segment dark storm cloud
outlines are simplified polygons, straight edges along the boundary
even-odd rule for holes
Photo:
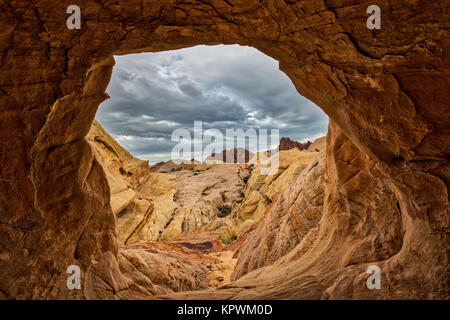
[[[281,136],[288,136],[296,140],[313,139],[326,133],[328,120],[324,113],[315,105],[298,94],[288,77],[278,69],[278,62],[252,48],[236,46],[201,46],[192,48],[169,52],[141,54],[116,57],[116,65],[107,92],[112,97],[101,105],[97,114],[97,119],[120,143],[138,157],[150,159],[152,163],[161,160],[167,160],[174,143],[170,142],[172,132],[179,128],[192,128],[194,121],[202,120],[204,129],[216,128],[225,132],[225,128],[279,128]]]

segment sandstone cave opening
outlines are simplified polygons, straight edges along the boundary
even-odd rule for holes
[[[195,255],[200,262],[193,268],[194,276],[202,279],[201,284],[184,289],[214,288],[230,282],[259,267],[270,264],[294,248],[302,239],[289,221],[283,221],[282,214],[275,204],[284,191],[295,188],[295,182],[305,180],[304,191],[312,194],[304,199],[314,204],[309,207],[303,204],[296,208],[300,217],[306,210],[305,227],[297,230],[304,234],[316,225],[322,215],[323,171],[322,166],[328,118],[317,106],[299,94],[290,80],[278,67],[277,61],[250,47],[220,45],[216,46],[201,46],[174,51],[118,56],[107,92],[111,97],[100,106],[88,136],[106,173],[111,192],[111,206],[116,219],[118,237],[121,244],[130,248],[146,246],[184,256]],[[282,250],[257,257],[246,249],[239,254],[240,244],[271,210],[278,223],[288,224],[282,231],[297,239],[281,244]],[[196,154],[193,147],[183,163],[178,163],[171,152],[177,142],[171,140],[176,130],[187,129],[197,139],[194,128],[201,120],[202,140],[201,155]],[[278,159],[277,171],[270,175],[264,174],[259,158],[261,154]],[[204,145],[222,138],[208,136],[208,132],[223,133],[223,144],[215,145],[211,152]],[[276,136],[267,137],[267,145],[261,145],[261,129],[278,132]],[[243,129],[244,137],[227,137],[226,131]],[[258,260],[256,265],[247,265],[252,260]],[[256,132],[256,140],[251,136],[249,132]]]

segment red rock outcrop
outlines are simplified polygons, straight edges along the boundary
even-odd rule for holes
[[[238,149],[234,148],[234,149],[227,150],[223,150],[220,154],[216,154],[214,153],[205,160],[210,161],[217,160],[226,163],[243,164],[248,162],[254,155],[254,154],[249,151],[245,149],[239,148]]]
[[[268,209],[262,221],[250,237],[247,236],[246,242],[240,245],[237,264],[232,276],[234,280],[251,271],[273,263],[293,249],[319,221],[322,215],[323,207],[324,186],[323,155],[318,155],[297,179],[295,183],[281,193],[274,201]]]
[[[294,148],[296,148],[300,150],[306,150],[311,146],[312,142],[309,141],[305,143],[304,144],[296,141],[291,140],[290,138],[282,137],[280,140],[279,150],[281,151],[284,150],[290,150]]]
[[[82,30],[67,30],[67,3],[53,0],[25,1],[4,1],[0,3],[0,251],[0,298],[26,299],[31,298],[147,298],[152,292],[147,282],[141,283],[119,267],[120,254],[105,174],[86,138],[99,103],[108,97],[105,92],[114,63],[113,55],[175,49],[196,45],[231,44],[250,45],[278,60],[281,68],[290,78],[300,93],[322,108],[331,119],[325,163],[325,192],[322,218],[293,250],[274,264],[251,272],[238,280],[213,292],[203,291],[175,294],[172,298],[313,298],[344,299],[351,298],[384,299],[409,298],[448,299],[450,290],[448,280],[450,155],[449,56],[448,2],[436,0],[397,1],[385,0],[378,2],[382,12],[382,30],[367,30],[367,3],[353,0],[302,1],[252,0],[178,2],[174,1],[77,1],[82,11]],[[369,264],[378,264],[382,272],[382,290],[368,290],[365,286]],[[82,271],[83,290],[68,290],[66,286],[68,265],[78,265]]]

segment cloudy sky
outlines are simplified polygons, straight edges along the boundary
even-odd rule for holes
[[[175,51],[117,56],[112,78],[107,91],[111,98],[100,105],[96,118],[100,123],[118,142],[138,158],[150,160],[150,164],[171,159],[171,149],[179,142],[171,141],[173,131],[182,127],[192,131],[195,121],[203,121],[203,130],[214,128],[220,130],[225,135],[226,128],[237,129],[279,129],[280,137],[285,136],[298,141],[310,140],[326,134],[328,118],[315,104],[298,94],[289,78],[279,70],[277,61],[250,47],[220,45],[220,46],[200,46]]]

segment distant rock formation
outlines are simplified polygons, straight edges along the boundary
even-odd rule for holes
[[[153,172],[159,172],[159,170],[168,162],[161,161],[163,162],[159,162],[152,166],[151,167],[150,171]]]
[[[87,137],[96,150],[97,157],[105,171],[110,190],[110,201],[113,212],[116,216],[118,236],[121,244],[130,244],[140,240],[152,240],[154,235],[149,228],[155,229],[159,226],[164,226],[167,222],[165,215],[175,208],[172,198],[176,191],[176,185],[173,176],[151,173],[148,161],[141,160],[134,157],[127,151],[104,130],[98,122],[95,120]],[[153,188],[148,187],[149,183]]]
[[[240,164],[247,163],[254,155],[254,153],[242,148],[236,148],[228,150],[224,150],[219,154],[213,153],[211,156],[206,159],[206,161],[215,161],[213,160],[221,161],[225,163],[242,163]]]
[[[290,150],[296,148],[300,150],[300,151],[308,149],[312,143],[313,142],[309,141],[304,144],[300,143],[301,142],[294,141],[289,138],[285,137],[282,137],[280,140],[279,150],[281,151],[286,150]]]

